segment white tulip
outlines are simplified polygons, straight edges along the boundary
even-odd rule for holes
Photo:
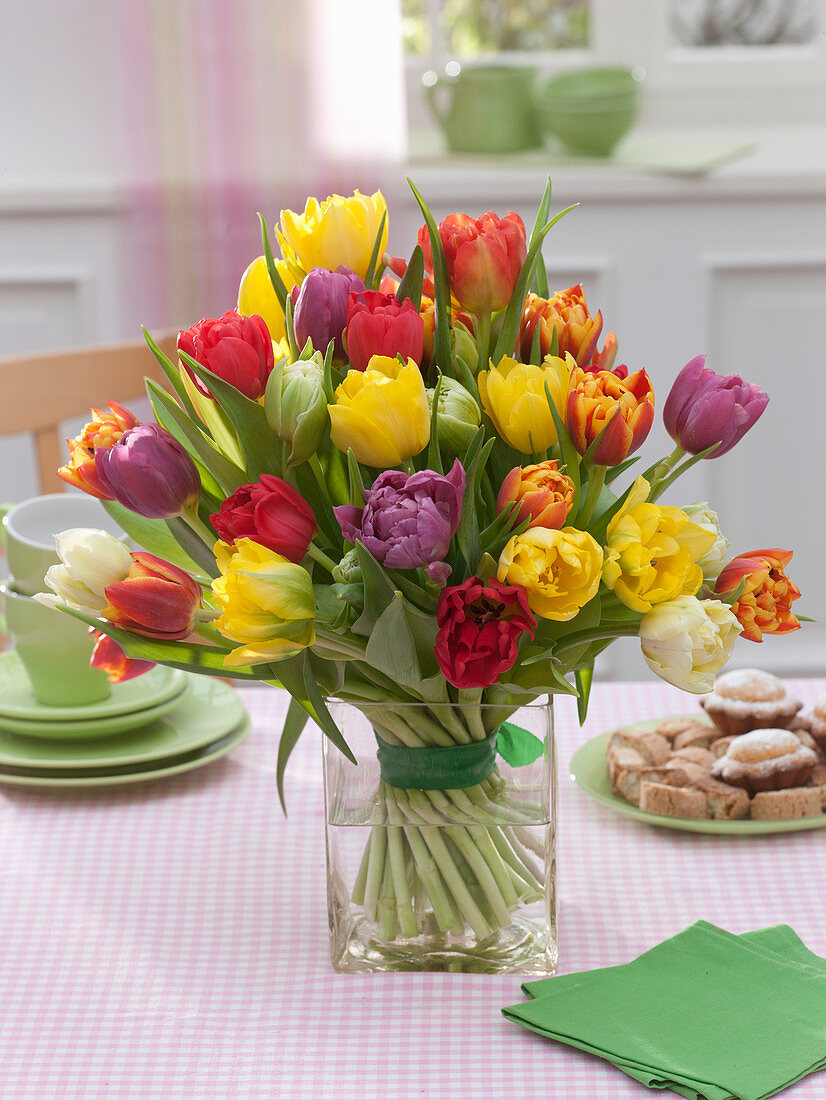
[[[672,600],[655,606],[642,617],[639,633],[643,656],[649,667],[664,680],[688,692],[701,695],[712,689],[715,676],[726,663],[742,627],[727,604],[717,600],[698,600],[695,596],[683,595]]]
[[[128,574],[133,562],[130,552],[122,542],[103,530],[78,528],[65,531],[54,537],[61,564],[50,567],[45,576],[45,583],[62,602],[80,611],[99,613],[106,607],[105,588],[124,579]]]
[[[717,512],[710,508],[707,502],[696,502],[683,508],[692,522],[715,535],[715,541],[712,547],[696,562],[702,570],[705,580],[716,580],[728,556],[730,542],[721,531]]]

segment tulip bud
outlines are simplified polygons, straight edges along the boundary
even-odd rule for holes
[[[268,423],[277,436],[292,445],[287,461],[291,467],[307,461],[317,449],[328,421],[327,402],[324,387],[324,373],[322,352],[315,353],[308,359],[278,363],[271,374],[267,386],[264,408]]]
[[[110,412],[97,409],[92,409],[93,419],[85,425],[80,434],[67,442],[70,457],[69,463],[60,467],[57,471],[58,476],[66,482],[99,499],[112,500],[101,483],[97,473],[94,456],[96,448],[109,448],[119,441],[124,432],[138,425],[137,419],[127,410],[115,402],[108,400]]]
[[[107,603],[105,592],[108,586],[124,579],[132,566],[132,555],[124,543],[103,530],[78,528],[64,531],[55,536],[55,546],[61,564],[52,566],[46,571],[45,582],[61,602],[77,610],[94,615],[101,614]]]
[[[347,584],[352,583],[358,583],[362,581],[362,573],[357,551],[355,548],[351,548],[342,558],[338,565],[333,569],[332,574],[334,581]]]
[[[132,553],[132,562],[126,578],[106,587],[105,594],[107,603],[100,615],[121,629],[145,637],[176,641],[188,636],[201,616],[202,602],[201,588],[186,572],[174,565],[144,551]]]
[[[334,358],[339,362],[344,362],[343,334],[347,321],[347,303],[350,292],[364,292],[366,288],[362,280],[348,268],[341,265],[335,272],[316,267],[308,273],[300,288],[294,287],[290,294],[294,306],[293,323],[296,341],[301,349],[310,338],[314,349],[324,354],[330,342],[334,341]]]
[[[709,369],[704,369],[705,356],[701,355],[689,362],[679,373],[668,396],[663,412],[664,424],[670,436],[687,453],[698,454],[716,443],[721,444],[705,458],[717,458],[724,454],[738,442],[761,416],[770,398],[755,384],[744,383],[740,375],[721,376]]]
[[[127,430],[113,448],[95,450],[96,470],[101,483],[112,499],[140,515],[150,518],[172,518],[196,507],[200,496],[200,477],[193,461],[183,447],[169,432],[155,424],[148,424]]]
[[[263,319],[258,315],[244,316],[233,310],[225,312],[220,319],[204,319],[178,334],[177,344],[178,350],[186,353],[204,367],[233,386],[253,401],[263,395],[269,374],[274,364],[273,339]],[[206,386],[187,365],[187,372],[200,393],[208,397],[212,396]]]
[[[464,454],[475,435],[481,421],[481,414],[478,403],[460,382],[443,375],[439,389],[438,408],[438,444],[451,454],[458,455]],[[427,389],[428,405],[432,413],[434,389]]]

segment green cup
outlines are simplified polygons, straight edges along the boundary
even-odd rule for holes
[[[0,536],[5,548],[11,582],[16,592],[30,596],[45,590],[43,580],[48,567],[59,563],[54,541],[54,535],[72,528],[95,528],[105,530],[116,537],[123,537],[123,532],[109,516],[97,499],[76,493],[57,493],[31,498],[20,503],[0,505]]]
[[[106,699],[111,692],[106,673],[88,667],[94,643],[86,625],[66,614],[43,605],[32,598],[15,590],[11,580],[0,582],[0,590],[5,612],[5,628],[27,672],[37,701],[46,706],[78,706],[92,704]]]

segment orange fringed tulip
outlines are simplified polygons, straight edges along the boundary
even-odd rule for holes
[[[577,368],[572,374],[567,400],[566,423],[574,445],[580,454],[584,454],[603,429],[608,426],[593,456],[595,465],[615,466],[640,447],[647,436],[654,419],[654,396],[650,381],[645,371],[640,370],[623,379],[609,371],[590,372]]]
[[[550,529],[561,529],[572,507],[575,488],[573,481],[566,475],[557,470],[557,460],[547,460],[542,462],[512,469],[504,478],[497,499],[497,511],[501,512],[511,503],[518,502],[519,506],[514,526],[528,520],[531,527],[544,527]]]
[[[95,447],[110,448],[119,441],[124,432],[138,425],[138,421],[130,412],[114,401],[108,400],[109,412],[93,408],[91,421],[85,425],[79,435],[66,441],[69,452],[69,462],[57,470],[58,476],[67,483],[99,499],[112,500],[112,495],[103,486],[97,474],[94,456]]]
[[[539,325],[541,358],[551,351],[554,330],[556,330],[559,356],[564,357],[566,352],[571,353],[579,367],[586,367],[591,363],[603,323],[601,311],[591,317],[581,284],[558,292],[549,300],[532,293],[528,294],[520,329],[520,347],[522,360],[529,361],[536,329]]]
[[[741,579],[745,582],[744,591],[731,608],[743,628],[741,636],[756,642],[762,641],[763,634],[785,634],[800,628],[800,623],[791,610],[791,603],[800,596],[800,591],[784,572],[793,555],[792,551],[774,548],[746,552],[737,556],[721,571],[715,586],[715,593],[722,595],[732,592],[739,586]]]

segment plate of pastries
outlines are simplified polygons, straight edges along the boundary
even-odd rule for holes
[[[571,776],[586,792],[618,812],[652,824],[689,831],[749,835],[811,829],[826,825],[826,695],[806,709],[781,679],[767,672],[747,667],[718,675],[712,692],[701,698],[698,712],[646,721],[616,729],[590,740],[575,753],[571,763]]]

